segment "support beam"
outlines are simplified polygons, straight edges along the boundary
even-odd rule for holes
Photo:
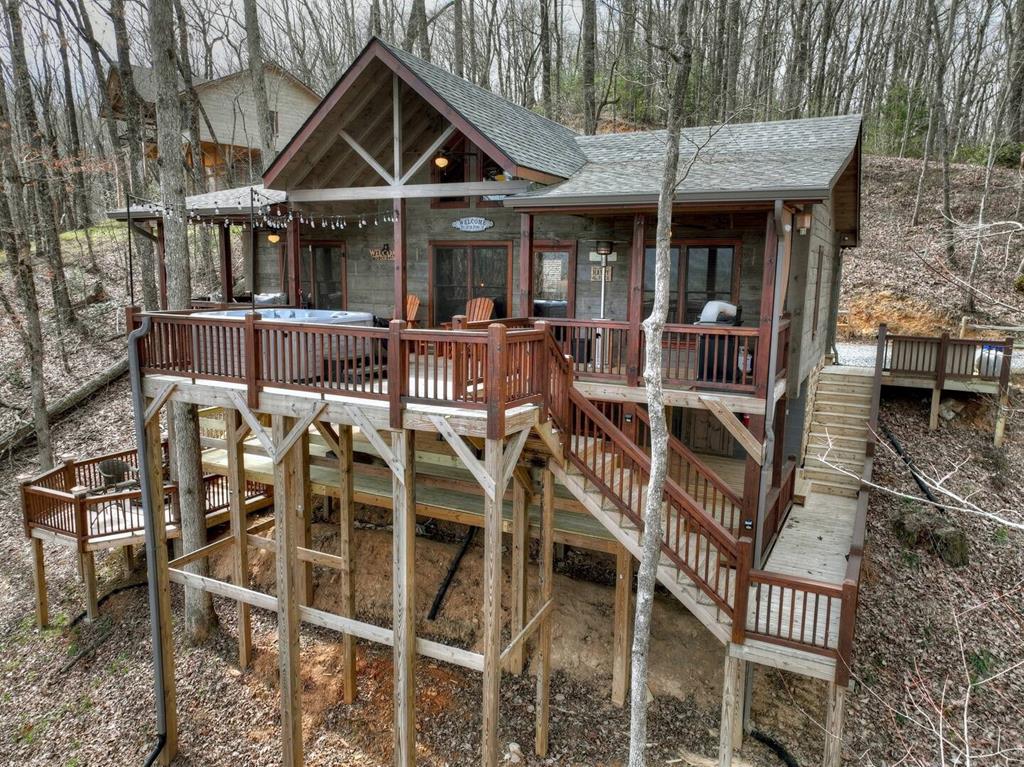
[[[408,767],[415,764],[415,702],[414,669],[416,647],[415,624],[415,459],[414,432],[405,429],[392,432],[392,450],[396,464],[392,486],[393,500],[393,621],[394,643],[393,647],[394,685],[394,762],[397,767]]]
[[[157,606],[162,653],[160,659],[164,684],[163,704],[166,724],[166,742],[158,763],[166,767],[174,760],[178,749],[178,735],[176,701],[176,689],[174,673],[174,651],[170,604],[170,585],[168,569],[166,526],[158,523],[152,530],[155,558]],[[149,501],[157,519],[162,517],[164,508],[162,442],[158,418],[145,425],[147,464],[139,469],[148,473],[150,493]]]
[[[433,158],[455,132],[455,126],[449,125],[438,137],[403,174],[400,180],[400,184],[404,185],[408,184],[409,180],[428,162]]]
[[[550,612],[542,621],[537,649],[535,749],[537,756],[546,757],[548,750],[549,711],[552,626]],[[545,603],[553,597],[553,561],[554,477],[550,468],[544,467],[542,479],[539,579],[540,603]]]
[[[936,387],[932,389],[930,406],[929,425],[929,431],[935,431],[938,427],[939,414],[942,390]]]
[[[758,465],[762,465],[763,459],[763,447],[759,440],[754,437],[749,429],[745,427],[737,416],[713,397],[700,397],[701,401],[707,409],[713,413],[716,417]]]
[[[288,277],[287,286],[289,301],[293,306],[299,306],[301,301],[301,284],[300,279],[301,275],[300,264],[301,232],[299,217],[295,216],[286,223],[286,256]],[[256,253],[252,253],[252,258],[255,265]],[[258,239],[254,237],[254,242]]]
[[[825,740],[825,746],[823,758],[823,767],[840,767],[842,758],[842,736],[845,713],[845,700],[847,688],[829,681],[826,705]]]
[[[393,134],[393,178],[390,183],[395,184],[402,176],[402,104],[401,81],[397,74],[392,74],[392,112]]]
[[[733,731],[738,718],[737,711],[742,712],[742,691],[741,668],[739,659],[732,657],[727,652],[725,658],[720,729],[719,760],[719,767],[731,767],[735,743]]]
[[[518,302],[518,316],[523,317],[533,316],[532,303],[533,273],[532,266],[533,260],[534,222],[532,213],[522,213],[520,217],[519,287]],[[570,279],[575,279],[575,275],[570,275]]]
[[[233,301],[233,281],[230,227],[218,226],[218,249],[222,302],[229,303]]]
[[[511,634],[516,637],[525,626],[528,604],[527,562],[529,550],[529,529],[528,506],[529,501],[527,490],[520,481],[514,480],[513,485],[511,574],[512,617]],[[509,669],[511,674],[520,675],[523,669],[524,649],[521,642],[511,653]]]
[[[375,158],[368,152],[345,130],[340,130],[339,135],[387,184],[391,185],[396,183],[395,178],[385,170]]]
[[[302,594],[299,575],[301,566],[296,551],[299,541],[299,520],[305,516],[305,509],[296,509],[291,505],[298,499],[294,487],[301,482],[302,466],[304,462],[305,446],[301,440],[294,444],[290,453],[275,469],[275,483],[276,585],[278,616],[278,639],[282,760],[283,767],[300,767],[303,763],[302,714],[302,686],[300,670],[299,619],[298,609]],[[275,444],[280,444],[294,424],[294,419],[283,416],[273,416],[272,428]]]
[[[162,220],[157,222],[156,231],[156,236],[154,240],[157,262],[158,279],[159,289],[159,308],[165,311],[168,307],[167,276],[166,264],[165,245],[164,229]]]
[[[340,569],[340,597],[339,611],[343,617],[355,618],[355,581],[352,548],[354,544],[354,513],[353,442],[351,426],[339,426],[337,434],[337,454],[339,477],[339,556],[342,561]],[[350,705],[356,698],[356,662],[355,639],[352,635],[345,633],[342,639],[342,669],[344,702]]]
[[[627,333],[627,385],[632,387],[639,385],[641,376],[640,365],[641,327],[643,308],[643,284],[645,248],[645,215],[638,213],[634,215],[631,249],[627,311],[629,327]]]
[[[291,190],[289,194],[289,202],[296,204],[320,202],[334,202],[391,199],[419,199],[445,196],[472,197],[495,195],[513,195],[530,190],[530,181],[478,181],[471,182],[438,184],[434,183],[424,184],[391,185]]]
[[[233,579],[236,586],[248,587],[249,575],[245,496],[246,484],[244,458],[244,445],[239,443],[237,436],[244,423],[238,410],[226,409],[224,413],[230,524],[231,535],[234,540]],[[237,635],[239,668],[246,669],[251,662],[252,650],[251,618],[249,605],[239,599],[237,603]]]
[[[43,543],[39,538],[32,537],[30,541],[33,558],[33,571],[36,602],[36,617],[37,627],[41,630],[48,626],[48,600],[45,573]]]
[[[485,767],[497,767],[499,760],[498,727],[501,667],[500,663],[501,647],[502,514],[501,501],[499,497],[485,497],[484,504],[483,619],[483,651],[484,657],[482,718],[483,722],[481,764]],[[503,455],[503,438],[487,438],[485,445],[485,467],[489,476],[497,482],[504,468]]]
[[[404,199],[395,199],[392,207],[393,219],[394,287],[394,300],[393,319],[406,320],[407,272],[406,231],[406,204]]]
[[[99,618],[97,590],[97,583],[94,553],[90,551],[84,551],[79,554],[80,558],[86,608],[87,621],[91,623]]]
[[[633,613],[632,603],[633,557],[625,547],[620,547],[616,555],[616,579],[613,622],[614,645],[612,695],[612,702],[617,706],[621,707],[625,705],[630,685],[631,668],[632,624]]]

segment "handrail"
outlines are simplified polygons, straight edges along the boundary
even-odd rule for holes
[[[738,515],[742,508],[742,501],[738,494],[726,483],[723,478],[693,452],[676,436],[668,434],[668,446],[671,454],[677,458],[687,469],[687,477],[681,480],[672,477],[684,488],[689,488],[688,467],[692,466],[697,476],[694,481],[696,487],[699,479],[704,481],[705,489],[703,493],[697,493],[693,496],[700,500],[705,509],[712,513],[721,512],[721,525],[735,534],[739,532],[736,527],[739,521]],[[643,407],[637,407],[635,412],[638,419],[650,430],[650,422],[648,413]],[[713,488],[709,499],[707,485]],[[672,466],[670,461],[669,471],[671,476]],[[726,508],[726,502],[731,505],[731,509]],[[720,502],[718,495],[724,496]]]

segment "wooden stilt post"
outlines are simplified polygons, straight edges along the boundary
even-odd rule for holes
[[[245,490],[246,484],[243,445],[239,443],[238,437],[242,422],[241,414],[235,409],[224,409],[230,524],[232,537],[234,541],[233,578],[235,584],[247,589],[249,582],[247,528],[247,518],[245,510]],[[240,668],[245,669],[250,665],[252,646],[250,606],[241,600],[237,604],[237,626],[238,660]]]
[[[83,577],[87,619],[90,622],[97,620],[99,616],[97,589],[97,583],[94,554],[91,550],[79,553]]]
[[[746,676],[747,662],[737,659],[735,677],[736,703],[733,707],[733,717],[732,730],[734,751],[740,750],[743,744],[744,734],[745,701],[746,689]]]
[[[342,615],[348,617],[355,617],[354,564],[352,553],[354,542],[354,517],[353,446],[351,426],[339,426],[338,433],[339,455],[339,555],[343,561],[340,570],[340,580],[341,592],[339,609]],[[345,703],[350,704],[356,699],[356,664],[355,641],[353,635],[345,634],[342,641],[342,668]]]
[[[742,711],[742,682],[740,676],[740,661],[728,655],[728,646],[724,666],[719,755],[719,767],[731,767],[735,742],[734,730],[737,720],[737,710]]]
[[[616,556],[616,581],[614,607],[614,644],[612,698],[614,704],[621,707],[625,704],[630,684],[630,657],[632,641],[632,601],[633,557],[626,548],[620,546]]]
[[[309,446],[308,428],[302,432],[289,451],[289,456],[295,459],[295,470],[294,481],[289,484],[289,494],[287,500],[287,510],[295,515],[296,527],[297,545],[306,548],[311,548],[312,498],[310,479]],[[302,605],[313,606],[313,567],[311,562],[298,562],[296,592]],[[289,419],[289,430],[294,427],[295,419]]]
[[[1013,342],[1013,337],[1006,337],[999,380],[999,389],[997,399],[997,410],[993,443],[995,447],[1002,448],[1005,436],[1005,429],[1009,404],[1009,388]]]
[[[826,707],[825,740],[825,747],[823,759],[823,767],[840,767],[842,756],[842,735],[845,711],[845,705],[846,687],[839,685],[834,682],[829,682]]]
[[[500,661],[501,645],[502,515],[500,497],[492,499],[485,495],[484,510],[483,614],[483,650],[484,656],[482,717],[483,721],[481,764],[485,767],[496,767],[499,761],[498,728],[501,665]],[[503,470],[503,438],[486,438],[485,447],[485,471],[496,483],[500,482]]]
[[[525,625],[528,602],[527,562],[529,546],[528,496],[527,488],[515,477],[512,481],[513,489],[512,541],[512,575],[511,579],[512,595],[512,618],[511,635],[516,636]],[[524,649],[522,643],[512,652],[510,660],[510,672],[516,676],[522,673],[524,661]]]
[[[394,687],[394,764],[398,767],[408,767],[415,764],[415,698],[414,675],[415,647],[415,536],[414,433],[403,429],[392,432],[392,451],[395,463],[393,471],[393,573]]]
[[[44,629],[48,624],[48,602],[42,540],[32,537],[30,541],[33,558],[33,569],[36,603],[36,616],[38,629]]]
[[[938,423],[940,406],[942,390],[939,388],[933,388],[931,398],[929,422],[929,430],[934,432],[938,427]]]
[[[164,705],[166,725],[166,744],[160,755],[159,765],[167,766],[176,757],[178,741],[173,639],[170,609],[170,585],[168,569],[166,526],[158,523],[153,530],[156,563],[158,608],[162,650],[162,668],[164,683]],[[164,518],[163,467],[163,453],[159,419],[154,417],[145,427],[147,464],[139,469],[148,472],[151,495],[150,502],[158,520]]]
[[[274,499],[276,547],[276,592],[278,600],[278,643],[280,686],[280,708],[282,747],[282,764],[286,767],[299,767],[303,762],[302,717],[302,690],[300,670],[299,621],[298,608],[302,596],[300,574],[303,569],[298,561],[296,548],[299,540],[299,523],[305,515],[305,510],[292,505],[301,498],[301,491],[295,487],[302,481],[303,463],[308,467],[308,454],[301,438],[294,443],[287,453],[275,466]],[[274,415],[272,422],[273,443],[280,446],[294,425],[295,418]]]
[[[537,755],[543,757],[547,755],[548,747],[551,652],[552,629],[551,624],[551,610],[542,620],[539,632],[537,666],[537,687],[535,749]],[[541,506],[540,557],[539,575],[540,603],[544,604],[553,596],[553,559],[554,475],[548,467],[543,472]]]

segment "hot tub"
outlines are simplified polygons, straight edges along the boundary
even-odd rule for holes
[[[278,328],[265,328],[259,331],[261,358],[260,372],[263,379],[283,383],[312,383],[321,379],[327,366],[340,364],[347,369],[357,366],[367,347],[367,343],[356,343],[352,336],[328,334],[313,337],[313,333],[296,333]],[[197,372],[220,376],[244,376],[245,370],[234,370],[234,361],[248,359],[244,336],[237,333],[206,334],[194,327],[192,343]],[[259,307],[254,310],[261,320],[284,324],[292,323],[312,325],[373,327],[373,313],[352,311]],[[230,309],[194,313],[192,317],[210,317],[225,318],[242,322],[253,309]],[[240,349],[240,355],[231,354],[236,344]]]

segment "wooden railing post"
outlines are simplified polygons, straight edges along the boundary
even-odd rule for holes
[[[403,424],[402,397],[407,393],[409,384],[407,370],[408,361],[407,356],[407,350],[402,339],[402,333],[407,324],[404,320],[392,319],[389,325],[387,379],[389,402],[390,426],[394,429],[401,429]]]
[[[541,422],[547,422],[551,404],[551,386],[550,381],[548,344],[550,329],[548,323],[544,321],[537,321],[534,327],[541,335],[540,347],[535,359],[529,360],[533,369],[536,382],[534,388],[538,389],[542,395]]]
[[[259,402],[259,378],[261,370],[261,352],[258,335],[256,331],[255,323],[259,316],[256,312],[250,312],[245,315],[244,326],[244,347],[246,351],[245,372],[247,391],[247,403],[250,408],[257,409]]]
[[[504,437],[505,429],[505,412],[507,396],[507,368],[506,343],[507,329],[503,324],[493,323],[488,327],[487,366],[485,373],[485,386],[487,401],[487,436],[491,439],[500,439]]]
[[[940,339],[936,365],[936,388],[940,390],[943,388],[946,376],[946,365],[948,354],[950,335],[948,332],[943,332]]]
[[[875,448],[882,373],[885,365],[885,358],[887,343],[887,325],[883,323],[879,327],[876,354],[875,370],[873,376],[871,409],[869,413],[868,433],[865,451],[866,457],[871,458],[875,453]]]
[[[88,538],[88,528],[86,508],[86,499],[88,492],[86,487],[74,485],[69,490],[74,497],[75,525],[75,532],[78,544],[77,548],[80,553],[85,551],[85,545]]]
[[[853,661],[853,645],[858,593],[858,584],[847,578],[842,585],[842,597],[839,624],[839,633],[837,643],[836,679],[837,684],[844,686],[848,684]]]
[[[452,319],[452,329],[457,330],[464,330],[467,322],[467,315],[455,315]]]
[[[76,486],[76,473],[75,469],[76,461],[76,457],[72,454],[63,454],[58,457],[62,465],[62,479],[63,485],[61,489],[67,491]]]
[[[737,559],[734,602],[732,620],[732,632],[731,641],[735,644],[742,644],[745,640],[750,578],[750,571],[752,566],[753,552],[752,540],[746,536],[742,536],[737,542]]]

